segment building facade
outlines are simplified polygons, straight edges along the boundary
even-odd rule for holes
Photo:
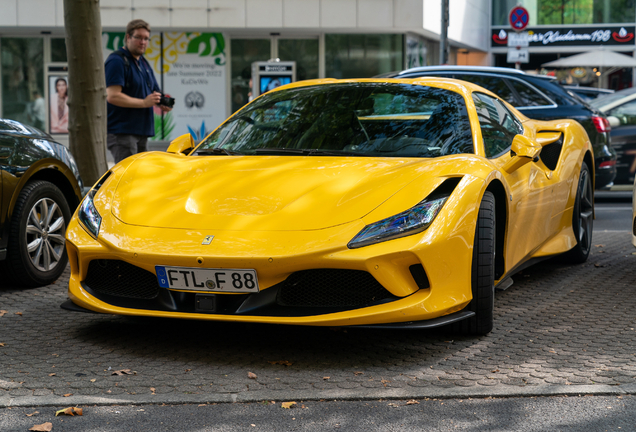
[[[633,0],[492,0],[492,22],[490,48],[495,66],[514,67],[514,64],[507,61],[508,46],[508,35],[514,31],[509,22],[509,14],[514,7],[520,5],[528,11],[529,23],[525,31],[529,33],[529,62],[520,65],[523,70],[556,75],[562,83],[607,88],[617,90],[633,86],[633,69],[613,68],[606,68],[601,72],[600,67],[578,67],[566,69],[544,69],[543,64],[559,58],[601,48],[611,50],[633,57],[636,49],[635,27],[636,21],[636,6]]]
[[[169,118],[158,116],[156,139],[167,140],[188,132],[199,138],[248,101],[252,62],[274,59],[296,62],[296,79],[369,77],[414,66],[438,64],[441,27],[441,0],[100,0],[104,57],[122,45],[126,23],[139,17],[152,25],[152,38],[146,55],[164,91],[178,100]],[[57,117],[63,116],[62,102],[65,90],[66,59],[63,0],[0,0],[3,12],[0,16],[0,116],[25,122],[52,133],[60,142],[65,142],[64,123],[60,128]],[[491,0],[451,0],[451,14],[448,33],[451,48],[450,63],[490,65]]]

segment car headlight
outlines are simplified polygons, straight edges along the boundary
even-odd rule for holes
[[[96,190],[91,190],[84,199],[81,204],[79,209],[78,216],[80,221],[89,232],[92,233],[94,237],[98,237],[98,235],[102,219],[94,205],[93,200]]]
[[[367,226],[349,242],[348,247],[352,249],[415,234],[423,231],[428,228],[435,218],[448,198],[448,196],[430,200],[426,199],[410,209],[398,214]]]
[[[81,204],[78,213],[79,222],[96,238],[98,237],[100,227],[102,219],[94,204],[93,200],[96,193],[110,175],[110,171],[105,174],[87,194]]]

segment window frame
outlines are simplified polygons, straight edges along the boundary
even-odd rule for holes
[[[506,105],[506,103],[497,97],[493,97],[485,93],[481,92],[473,92],[471,95],[474,103],[475,99],[475,95],[482,95],[492,100],[496,103],[500,104],[502,108],[506,111],[511,118],[513,122],[517,127],[517,133],[513,135],[513,140],[515,135],[523,135],[525,129],[522,123]],[[496,159],[502,156],[510,151],[512,143],[512,139],[510,142],[510,145],[500,152],[496,154],[492,155],[488,155],[484,141],[482,123],[478,115],[478,119],[480,130],[481,135],[482,133],[482,141],[481,141],[485,157],[488,159]],[[507,130],[505,126],[501,125],[501,127]]]

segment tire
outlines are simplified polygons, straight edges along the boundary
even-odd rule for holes
[[[476,227],[473,252],[471,278],[472,294],[473,298],[465,310],[475,312],[474,316],[457,323],[459,332],[466,335],[486,335],[492,330],[494,323],[494,301],[495,255],[496,219],[494,195],[490,192],[485,192],[479,210]]]
[[[572,225],[577,243],[573,248],[562,256],[564,261],[569,263],[576,264],[584,263],[588,258],[592,245],[593,223],[593,205],[594,199],[591,175],[587,164],[583,162],[579,179],[576,197],[573,212]]]
[[[68,204],[60,189],[50,182],[44,181],[31,181],[25,185],[17,199],[11,219],[7,258],[3,263],[2,272],[10,282],[18,286],[29,287],[36,287],[50,284],[57,280],[66,267],[68,260],[65,245],[65,232],[71,216]]]

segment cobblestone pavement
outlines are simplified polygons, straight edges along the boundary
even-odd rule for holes
[[[475,338],[459,337],[446,330],[382,330],[215,323],[164,319],[135,319],[115,316],[67,312],[58,306],[66,299],[67,272],[56,284],[37,289],[0,288],[0,310],[7,310],[0,318],[0,406],[74,404],[211,402],[295,399],[342,399],[545,395],[558,394],[636,394],[636,256],[628,232],[595,232],[593,253],[587,263],[573,267],[546,261],[516,274],[514,286],[496,295],[495,328],[488,336]]]

